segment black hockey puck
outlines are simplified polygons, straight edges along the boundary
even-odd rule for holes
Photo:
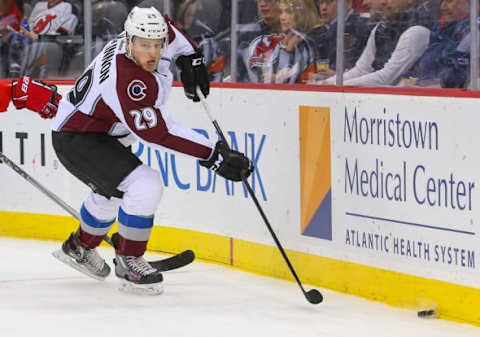
[[[428,318],[435,317],[436,315],[436,311],[432,309],[428,309],[430,310],[422,310],[417,312],[417,317],[422,318]]]

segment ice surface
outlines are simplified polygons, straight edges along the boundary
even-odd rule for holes
[[[51,256],[51,252],[59,248],[60,243],[40,241],[0,238],[0,337],[29,336],[86,336],[236,337],[308,337],[312,336],[325,337],[480,337],[480,328],[437,319],[418,319],[415,311],[400,309],[322,289],[325,299],[324,303],[315,306],[308,303],[294,283],[259,276],[219,265],[196,262],[180,270],[163,273],[165,292],[159,296],[141,296],[123,293],[117,290],[121,282],[112,274],[103,282],[95,281],[64,265]],[[113,250],[109,248],[100,248],[100,252],[112,266]],[[159,259],[160,255],[148,254],[148,259]]]

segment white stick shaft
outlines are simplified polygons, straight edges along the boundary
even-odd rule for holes
[[[32,177],[18,166],[11,160],[7,156],[0,152],[0,163],[4,163],[12,169],[27,181],[47,196],[58,205],[79,221],[82,221],[80,214],[72,207],[65,202],[58,196],[54,193],[49,190]],[[103,239],[113,247],[113,244],[110,237],[107,234]]]
[[[80,216],[79,213],[55,194],[46,188],[18,166],[11,160],[7,156],[0,152],[0,159],[22,177],[30,183],[56,203],[71,215],[75,217],[76,219],[80,220]]]
[[[201,93],[200,87],[197,86],[196,89],[197,94],[199,97],[209,118],[211,121],[212,122],[215,120],[212,115],[210,111],[209,107],[206,101],[205,97],[202,92]]]

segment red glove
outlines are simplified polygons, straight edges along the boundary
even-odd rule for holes
[[[12,81],[11,90],[12,99],[14,106],[18,109],[26,108],[39,114],[43,118],[52,118],[57,114],[58,104],[62,97],[59,93],[58,95],[56,86],[50,86],[39,81],[34,80],[27,76],[23,76],[16,80]]]

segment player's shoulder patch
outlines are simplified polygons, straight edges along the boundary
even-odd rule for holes
[[[127,94],[130,99],[134,101],[140,101],[144,99],[145,99],[147,86],[146,85],[142,80],[138,79],[132,79],[128,85],[127,88]]]
[[[117,54],[117,82],[116,84],[118,96],[122,103],[134,103],[144,105],[152,106],[155,104],[158,94],[158,84],[153,74],[140,68],[140,67],[130,60],[126,58],[124,54]]]

